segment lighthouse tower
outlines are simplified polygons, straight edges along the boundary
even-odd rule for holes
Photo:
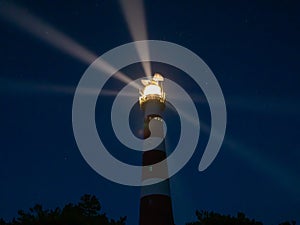
[[[168,171],[167,165],[165,165],[163,171],[155,171],[155,168],[151,166],[166,159],[165,141],[163,140],[156,148],[143,153],[143,161],[142,163],[144,167],[142,174],[142,181],[144,184],[151,183],[151,181],[162,181],[155,184],[143,186],[142,187],[140,203],[140,212],[139,225],[174,225],[174,223],[170,193],[169,179],[163,180]],[[139,99],[140,106],[144,113],[144,139],[148,138],[150,135],[149,122],[151,121],[151,137],[164,139],[164,135],[162,116],[162,112],[164,111],[166,98],[162,83],[164,79],[160,74],[156,73],[150,80],[141,80],[144,87],[140,92],[141,95]]]

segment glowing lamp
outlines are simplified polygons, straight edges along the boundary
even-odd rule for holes
[[[160,95],[160,96],[162,95],[162,91],[160,86],[154,84],[151,84],[147,85],[144,89],[143,94],[146,95]]]
[[[162,81],[163,83],[164,79],[160,74],[156,73],[155,73],[153,77],[150,79],[145,80],[141,80],[141,81],[144,86],[145,87],[141,90],[140,91],[140,96],[139,100],[141,108],[143,108],[144,103],[145,103],[150,100],[156,100],[162,103],[165,103],[165,93],[163,90]]]

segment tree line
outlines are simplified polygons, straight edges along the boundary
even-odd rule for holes
[[[98,199],[94,195],[90,195],[86,194],[81,197],[78,204],[74,204],[70,203],[66,205],[61,209],[58,207],[53,210],[44,210],[42,205],[37,204],[27,212],[20,210],[18,212],[18,217],[9,222],[6,222],[2,219],[0,219],[0,225],[125,225],[126,217],[121,217],[117,220],[111,219],[108,218],[105,213],[100,213],[101,205]]]
[[[263,225],[263,223],[255,220],[247,218],[245,214],[240,212],[235,216],[227,215],[223,215],[218,213],[212,212],[210,212],[202,210],[203,211],[196,211],[196,213],[197,221],[195,222],[186,223],[186,225]],[[296,221],[287,221],[285,222],[278,224],[280,225],[296,225]]]
[[[27,212],[20,210],[18,212],[18,216],[11,221],[7,222],[0,218],[0,225],[126,225],[126,216],[121,217],[117,220],[109,219],[105,213],[101,213],[101,205],[98,199],[93,195],[86,194],[82,196],[77,204],[70,203],[64,206],[62,209],[58,207],[52,210],[47,210],[43,209],[42,205],[37,204]],[[235,216],[221,214],[202,210],[203,211],[196,211],[197,221],[186,223],[186,225],[263,225],[263,223],[247,218],[245,214],[240,212]],[[280,225],[296,225],[296,221],[288,221],[278,224]]]

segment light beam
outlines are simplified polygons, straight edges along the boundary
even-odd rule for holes
[[[26,11],[20,7],[14,4],[10,3],[2,3],[0,9],[0,16],[7,20],[16,26],[33,35],[43,41],[77,59],[85,63],[90,64],[98,58],[98,56],[88,50],[78,43],[72,39],[49,25],[40,19]],[[139,89],[139,86],[133,82],[129,77],[113,68],[111,65],[103,60],[100,61],[98,60],[99,63],[95,64],[96,68],[101,70],[108,74],[114,74],[117,79],[127,84],[130,84]]]
[[[300,182],[297,175],[287,168],[277,162],[272,161],[266,156],[246,146],[231,138],[227,135],[224,139],[223,144],[226,148],[230,149],[230,151],[252,166],[260,172],[262,172],[288,191],[299,197],[300,193]],[[200,125],[201,130],[208,135],[212,134],[210,130],[211,130],[210,125],[206,124],[205,122],[201,120]],[[191,117],[187,111],[180,111],[179,113],[189,122],[192,124],[195,124],[195,118]],[[176,112],[176,110],[168,104],[167,105],[170,109]],[[218,137],[219,133],[216,131],[215,133]]]
[[[146,26],[145,11],[144,7],[143,0],[133,0],[129,1],[125,0],[120,0],[120,4],[122,9],[122,11],[126,20],[128,28],[132,37],[134,41],[145,40],[147,40],[147,31]],[[136,42],[135,44],[137,52],[140,57],[140,59],[145,58],[142,56],[146,56],[148,59],[150,55],[148,44],[144,43]],[[142,64],[145,73],[148,78],[151,78],[152,71],[151,70],[150,62],[143,61]]]
[[[52,84],[46,83],[48,84],[34,82],[34,81],[10,79],[0,78],[0,93],[26,94],[27,93],[40,93],[59,94],[74,95],[76,88],[75,86]],[[131,97],[136,97],[136,94],[130,93],[123,93],[125,92],[120,93],[119,91],[115,90],[102,89],[100,93],[100,96],[114,96],[121,95]],[[98,90],[90,88],[82,88],[78,91],[83,95],[98,95]]]

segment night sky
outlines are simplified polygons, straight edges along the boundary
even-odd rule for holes
[[[171,179],[171,192],[175,221],[177,225],[196,220],[195,209],[212,210],[221,213],[234,215],[241,210],[249,217],[270,225],[293,219],[300,223],[300,145],[299,141],[300,113],[300,70],[299,65],[300,53],[300,30],[299,1],[178,1],[145,0],[145,7],[147,39],[170,41],[186,47],[202,58],[214,73],[223,91],[227,109],[227,128],[224,143],[216,159],[206,171],[199,173],[197,168],[208,139],[208,133],[201,130],[200,139],[196,152],[186,166]],[[83,194],[89,193],[97,196],[109,217],[128,216],[127,225],[138,225],[140,188],[120,185],[107,180],[99,175],[85,162],[76,144],[72,127],[72,102],[75,89],[82,75],[92,61],[83,56],[88,52],[97,57],[109,50],[133,40],[118,1],[0,1],[0,141],[0,217],[9,220],[16,216],[19,209],[27,209],[40,202],[45,208],[53,208],[71,202],[76,203]],[[97,104],[96,119],[98,129],[103,134],[101,138],[112,154],[124,161],[134,164],[139,164],[140,155],[125,148],[117,140],[110,125],[110,108],[115,96],[103,93],[100,97],[105,104]],[[185,73],[169,65],[152,62],[152,71],[159,72],[183,86],[195,101],[201,121],[210,126],[210,111],[202,91]],[[176,145],[179,134],[178,115],[171,110],[167,110],[165,119],[169,129],[167,143],[170,149]],[[25,14],[48,26],[34,33],[30,27],[23,26],[11,20],[5,10],[11,10],[22,21]],[[132,80],[144,76],[142,66],[137,63],[121,69]],[[54,35],[58,32],[82,47],[76,55],[62,46],[61,39]],[[142,113],[136,105],[131,114],[132,131],[138,135],[138,127],[143,125]],[[118,92],[125,84],[113,78],[104,86],[107,91]]]

